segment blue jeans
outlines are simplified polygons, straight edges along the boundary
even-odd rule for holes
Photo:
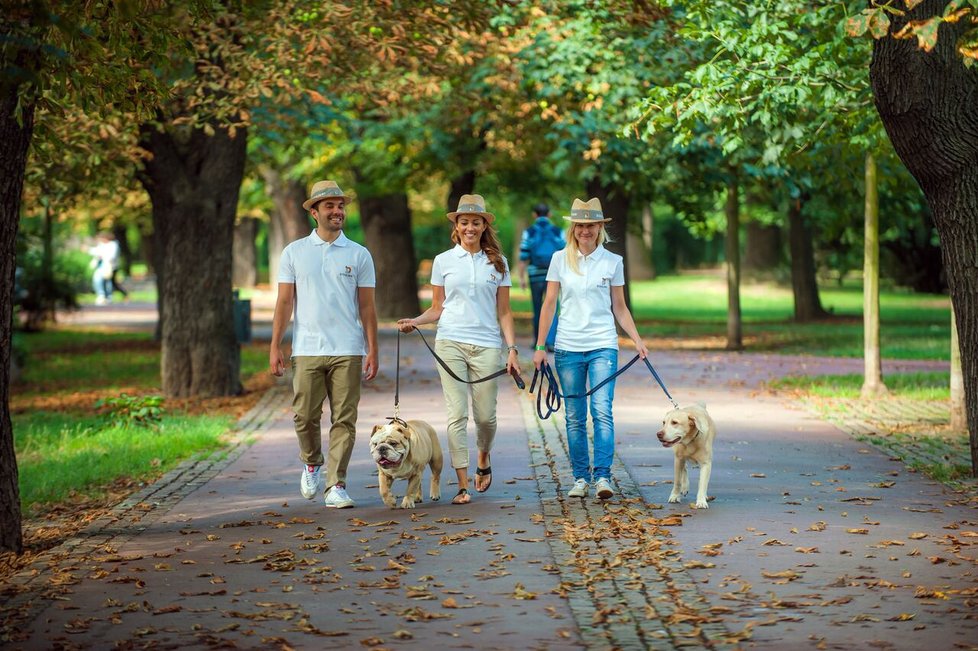
[[[539,323],[541,310],[547,287],[547,282],[545,278],[539,282],[533,281],[530,282],[531,297],[533,309],[533,342],[536,343],[539,329]],[[546,345],[553,349],[555,342],[558,319],[558,313],[555,311],[551,327],[546,339]]]
[[[113,287],[111,277],[107,279],[105,278],[101,269],[97,268],[93,273],[91,278],[93,290],[97,297],[107,300],[112,299]]]
[[[557,349],[554,354],[556,370],[563,395],[580,395],[586,393],[589,386],[593,387],[616,372],[618,367],[618,351],[612,347],[583,352],[574,352]],[[594,454],[593,479],[611,478],[611,467],[614,455],[614,427],[612,409],[615,381],[612,381],[590,396],[590,409],[593,427]],[[567,440],[574,478],[592,481],[587,432],[587,398],[572,398],[564,401]]]

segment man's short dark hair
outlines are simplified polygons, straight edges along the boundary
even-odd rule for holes
[[[549,213],[549,208],[547,204],[543,203],[537,203],[533,208],[533,212],[538,216],[547,216]]]

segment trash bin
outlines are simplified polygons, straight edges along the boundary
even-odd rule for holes
[[[240,298],[239,290],[233,290],[233,320],[236,340],[238,344],[250,343],[252,339],[251,300]]]

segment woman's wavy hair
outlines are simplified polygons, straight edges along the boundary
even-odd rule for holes
[[[501,245],[495,230],[490,222],[483,217],[486,228],[483,232],[480,239],[480,248],[484,252],[495,269],[498,273],[503,274],[506,272],[506,265],[501,250]],[[460,244],[461,240],[456,221],[451,233],[451,240],[456,244]]]

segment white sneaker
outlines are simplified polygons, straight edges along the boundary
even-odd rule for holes
[[[587,496],[589,487],[588,482],[582,478],[576,480],[574,485],[568,492],[568,497],[578,497],[583,498]]]
[[[611,498],[614,494],[614,490],[609,479],[601,477],[597,480],[595,485],[596,489],[596,496],[600,499],[605,500]]]
[[[313,499],[319,491],[322,480],[321,470],[321,466],[314,466],[306,465],[303,469],[300,484],[300,491],[302,496],[307,499]]]
[[[343,486],[337,484],[330,488],[327,492],[324,499],[325,506],[329,508],[350,508],[355,505],[354,501],[350,498]]]

